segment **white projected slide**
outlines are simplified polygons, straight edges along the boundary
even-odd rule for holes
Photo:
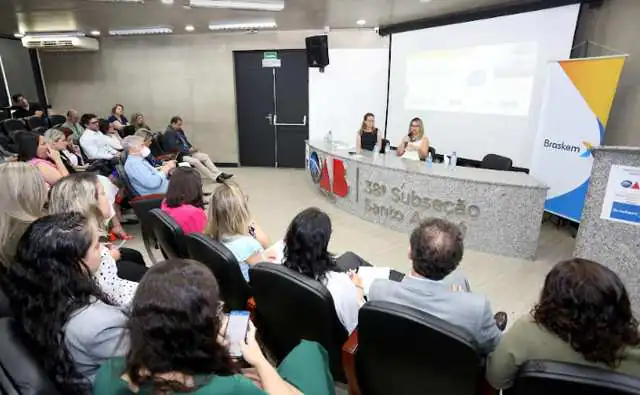
[[[432,146],[440,153],[456,152],[459,157],[481,160],[486,154],[493,153],[510,157],[516,166],[529,167],[537,128],[537,122],[549,61],[569,58],[578,16],[579,4],[562,7],[400,33],[392,35],[387,136],[395,146],[406,135],[410,119],[421,117],[425,125],[425,132]]]
[[[413,110],[423,110],[514,115],[526,116],[529,110],[537,62],[537,42],[527,42],[477,46],[450,50],[428,51],[410,54],[406,63],[406,89],[405,108]]]

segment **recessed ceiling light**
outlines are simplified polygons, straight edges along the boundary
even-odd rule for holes
[[[174,0],[161,0],[163,4],[170,5],[172,5],[174,2]]]
[[[90,30],[90,35],[94,36],[98,36],[100,35],[100,31],[98,30],[92,30],[91,32]]]
[[[14,33],[14,37],[17,38],[23,38],[24,36],[24,34],[22,33]]]
[[[432,1],[433,0],[420,0],[421,3],[428,3]]]
[[[359,20],[355,23],[360,26],[362,26],[366,24],[366,20],[362,19]]]
[[[189,32],[193,32],[195,29],[196,28],[192,25],[186,25],[185,28],[186,31]]]

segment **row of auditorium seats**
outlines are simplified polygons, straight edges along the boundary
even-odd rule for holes
[[[245,283],[234,255],[222,244],[203,234],[184,235],[178,224],[160,209],[153,209],[141,218],[141,224],[151,229],[165,257],[197,260],[207,266],[218,279],[222,298],[228,310],[251,310],[262,341],[275,359],[280,362],[302,339],[315,340],[328,350],[331,370],[335,380],[349,385],[351,394],[416,394],[423,393],[464,395],[497,393],[484,382],[484,359],[472,337],[462,330],[424,312],[408,307],[385,302],[366,303],[360,311],[358,329],[350,337],[336,315],[331,295],[320,283],[279,265],[264,262],[250,268],[250,284]],[[535,360],[524,367],[514,387],[504,394],[512,395],[549,394],[640,394],[640,380],[624,375],[589,367]]]
[[[166,257],[192,258],[203,263],[215,274],[220,285],[221,295],[227,310],[250,310],[261,340],[276,361],[280,361],[303,339],[318,341],[327,349],[332,373],[336,381],[347,384],[351,395],[406,394],[472,395],[497,394],[484,383],[484,359],[472,337],[460,329],[419,310],[386,302],[369,302],[360,309],[358,329],[349,336],[337,317],[330,293],[319,283],[279,265],[263,262],[250,269],[251,283],[245,283],[234,255],[218,242],[202,234],[184,235],[179,226],[160,209],[153,209],[140,216],[142,225],[151,229]],[[513,387],[503,393],[507,395],[523,395],[544,394],[627,395],[640,393],[640,380],[621,374],[590,367],[544,361],[531,361],[522,368]],[[57,394],[39,365],[28,339],[11,318],[2,318],[0,322],[0,381],[4,393],[27,394]]]

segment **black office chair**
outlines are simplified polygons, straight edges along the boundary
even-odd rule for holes
[[[247,302],[251,296],[251,289],[249,285],[245,280],[240,269],[238,262],[233,254],[224,245],[208,236],[200,233],[193,233],[186,236],[186,244],[188,253],[191,258],[200,262],[207,266],[214,274],[220,287],[221,296],[225,304],[226,310],[247,310]]]
[[[24,118],[24,120],[29,130],[34,131],[44,129],[46,130],[47,125],[45,123],[43,118],[42,117],[34,116],[29,116],[31,117]]]
[[[121,129],[119,133],[123,138],[135,134],[136,130],[134,125],[128,125]]]
[[[271,263],[260,263],[250,268],[250,283],[256,307],[255,318],[260,336],[267,348],[279,362],[303,339],[316,341],[328,351],[332,375],[335,380],[345,383],[346,379],[342,366],[341,349],[348,337],[348,333],[340,322],[336,314],[332,297],[327,288],[318,281],[313,280],[283,266]]]
[[[435,160],[436,154],[436,150],[433,146],[429,146],[428,148],[428,152],[431,153],[432,159],[433,160]]]
[[[628,375],[590,366],[538,360],[534,360],[526,363],[521,367],[515,380],[513,387],[503,391],[503,395],[564,395],[569,394],[574,395],[625,395],[640,394],[640,379]]]
[[[16,119],[7,119],[2,122],[1,127],[4,131],[6,135],[7,135],[12,139],[14,139],[15,134],[19,132],[27,129],[26,125],[22,120]]]
[[[358,385],[362,394],[373,395],[381,394],[408,395],[419,394],[458,395],[475,395],[483,375],[483,359],[473,336],[462,329],[417,309],[388,302],[373,301],[365,304],[359,311],[358,344],[355,354],[355,369]]]
[[[480,168],[487,169],[505,171],[509,171],[512,167],[513,162],[510,158],[502,156],[495,154],[487,154],[483,159],[480,165]]]
[[[154,209],[160,209],[162,202],[166,195],[163,194],[157,194],[153,195],[144,195],[131,198],[128,203],[132,208],[136,216],[140,222],[141,232],[144,245],[148,255],[154,265],[157,263],[153,250],[157,248],[157,242],[152,225],[154,220],[150,218],[150,211]]]
[[[0,318],[9,317],[12,315],[9,299],[8,298],[2,289],[0,289]]]
[[[161,250],[167,259],[181,258],[188,259],[189,257],[186,246],[185,236],[180,226],[167,214],[160,209],[154,209],[149,212],[150,227],[153,231],[154,235]]]
[[[167,154],[163,149],[161,144],[162,138],[163,137],[159,134],[155,134],[152,138],[150,147],[149,147],[153,156],[156,157],[161,156]]]
[[[51,127],[56,127],[61,125],[66,122],[66,117],[62,115],[50,115],[49,118],[49,123]]]
[[[60,393],[54,384],[49,378],[34,353],[29,347],[32,342],[16,321],[11,318],[0,318],[0,368],[0,386],[3,392],[8,394],[31,395],[58,395]]]
[[[132,199],[140,195],[133,187],[129,178],[124,168],[124,164],[116,164],[115,167],[118,178],[124,186],[125,190],[125,198]],[[127,160],[123,161],[124,162]]]

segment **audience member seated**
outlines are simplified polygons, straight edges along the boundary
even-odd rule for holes
[[[247,198],[237,184],[227,181],[218,186],[212,194],[209,210],[208,221],[205,233],[225,245],[234,255],[239,264],[245,280],[249,282],[249,266],[268,260],[273,261],[277,258],[276,254],[269,255],[259,241],[250,234],[251,216],[247,203]]]
[[[27,98],[23,94],[20,93],[12,95],[12,99],[13,103],[11,109],[13,119],[26,118],[32,116],[42,117],[44,114],[42,107],[37,103],[33,103],[29,102]]]
[[[457,226],[445,220],[439,219],[426,219],[410,235],[410,249],[409,256],[414,270],[400,282],[385,280],[375,280],[371,286],[368,297],[370,301],[381,300],[409,306],[426,312],[436,317],[467,330],[477,341],[480,350],[487,354],[495,349],[501,337],[501,332],[497,325],[488,299],[482,295],[470,292],[467,279],[455,271],[463,257],[463,235]]]
[[[0,230],[0,259],[8,264],[12,264],[19,239],[30,224],[44,214],[44,208],[47,198],[47,190],[42,176],[34,166],[20,162],[0,164],[0,179],[2,183],[0,190]]]
[[[109,121],[103,119],[99,119],[99,129],[102,134],[109,138],[109,143],[112,148],[118,151],[122,151],[123,148],[122,143],[123,140],[113,126]]]
[[[73,109],[69,109],[66,115],[66,122],[61,125],[61,128],[67,128],[72,131],[74,141],[79,141],[81,137],[84,132],[84,129],[80,123],[80,119],[77,111]]]
[[[174,219],[186,235],[195,232],[202,233],[207,225],[207,217],[204,208],[204,196],[201,176],[195,169],[184,167],[175,170],[172,174],[165,199],[161,205],[161,209]]]
[[[142,113],[137,112],[132,115],[131,118],[132,125],[134,126],[136,133],[139,129],[143,129],[150,130],[152,129],[146,124],[144,117]]]
[[[91,160],[101,159],[108,160],[119,158],[120,152],[112,147],[112,139],[100,132],[98,117],[94,114],[84,114],[81,119],[81,122],[86,128],[79,141],[80,145],[87,157]]]
[[[80,168],[84,166],[84,162],[79,147],[69,141],[63,130],[57,129],[50,129],[45,132],[44,139],[46,144],[50,147],[59,152],[60,157],[68,172],[69,173],[75,173],[77,168]]]
[[[297,214],[289,226],[284,239],[284,266],[296,271],[308,277],[321,282],[331,292],[337,316],[350,334],[357,326],[359,309],[365,302],[362,284],[357,275],[351,272],[347,274],[340,269],[333,255],[328,250],[332,229],[331,220],[327,214],[316,208],[309,208]]]
[[[121,104],[116,104],[112,109],[111,113],[107,120],[113,127],[116,131],[120,132],[123,128],[129,124],[128,120],[124,115],[124,106]]]
[[[140,137],[144,140],[144,145],[149,148],[149,154],[145,158],[151,165],[155,167],[159,167],[163,165],[164,161],[156,158],[151,151],[151,147],[152,141],[154,137],[154,133],[147,129],[141,128],[136,131],[134,135]]]
[[[283,395],[308,394],[324,395],[335,393],[334,384],[328,366],[328,356],[325,350],[315,342],[303,341],[289,353],[276,371],[263,354],[257,341],[255,327],[251,323],[245,340],[238,344],[244,360],[252,368],[241,370],[229,352],[229,345],[224,342],[227,323],[227,317],[221,314],[221,301],[217,282],[210,270],[195,261],[169,260],[153,266],[142,281],[134,299],[127,327],[130,334],[130,350],[125,357],[117,357],[110,360],[101,367],[95,380],[94,395],[131,394],[167,394],[172,393],[209,395],[220,394],[248,395],[253,394],[272,394]]]
[[[382,139],[382,133],[379,132],[378,128],[375,127],[375,117],[373,113],[368,113],[364,115],[362,124],[360,129],[358,132],[356,140],[356,145],[357,151],[364,150],[373,151],[375,146],[381,147]]]
[[[156,194],[161,194],[166,193],[169,185],[168,174],[177,167],[175,161],[170,161],[164,164],[160,169],[156,169],[145,159],[150,153],[150,149],[144,145],[144,140],[136,135],[125,137],[124,142],[125,149],[127,150],[128,154],[124,167],[126,173],[135,192],[141,195]]]
[[[609,269],[595,262],[576,258],[557,264],[547,276],[538,302],[530,314],[519,319],[503,336],[495,351],[489,356],[487,367],[487,379],[492,386],[498,389],[505,389],[511,387],[520,366],[530,360],[545,360],[586,365],[613,370],[640,378],[640,341],[638,333],[638,321],[634,318],[627,292],[620,278]]]
[[[50,145],[46,143],[44,137],[36,133],[28,131],[17,133],[16,137],[18,146],[18,156],[19,160],[30,164],[36,167],[42,175],[45,182],[50,186],[54,185],[59,179],[69,174],[59,152]]]
[[[106,222],[113,214],[113,208],[109,204],[103,186],[94,173],[76,173],[60,180],[50,191],[49,213],[54,214],[70,212],[78,212],[86,216],[95,217],[102,231]],[[118,305],[125,306],[130,303],[137,286],[135,281],[139,281],[146,270],[143,258],[138,251],[124,248],[119,249],[112,245],[100,244],[99,248],[101,262],[99,268],[94,271],[94,276],[100,287],[111,300]]]
[[[168,152],[178,152],[184,154],[182,160],[188,163],[199,171],[202,175],[215,182],[222,182],[232,177],[232,175],[220,171],[213,163],[208,155],[195,149],[188,140],[182,128],[183,120],[179,116],[175,116],[170,119],[170,124],[165,132],[163,136],[163,147]]]
[[[48,377],[57,384],[63,394],[91,394],[91,384],[100,365],[111,357],[125,355],[128,341],[125,337],[126,314],[119,308],[112,305],[109,299],[91,278],[91,274],[100,268],[99,225],[93,217],[88,218],[78,213],[66,213],[43,217],[30,225],[18,244],[16,261],[1,271],[0,286],[9,300],[13,316],[31,338],[30,346],[40,358]]]

